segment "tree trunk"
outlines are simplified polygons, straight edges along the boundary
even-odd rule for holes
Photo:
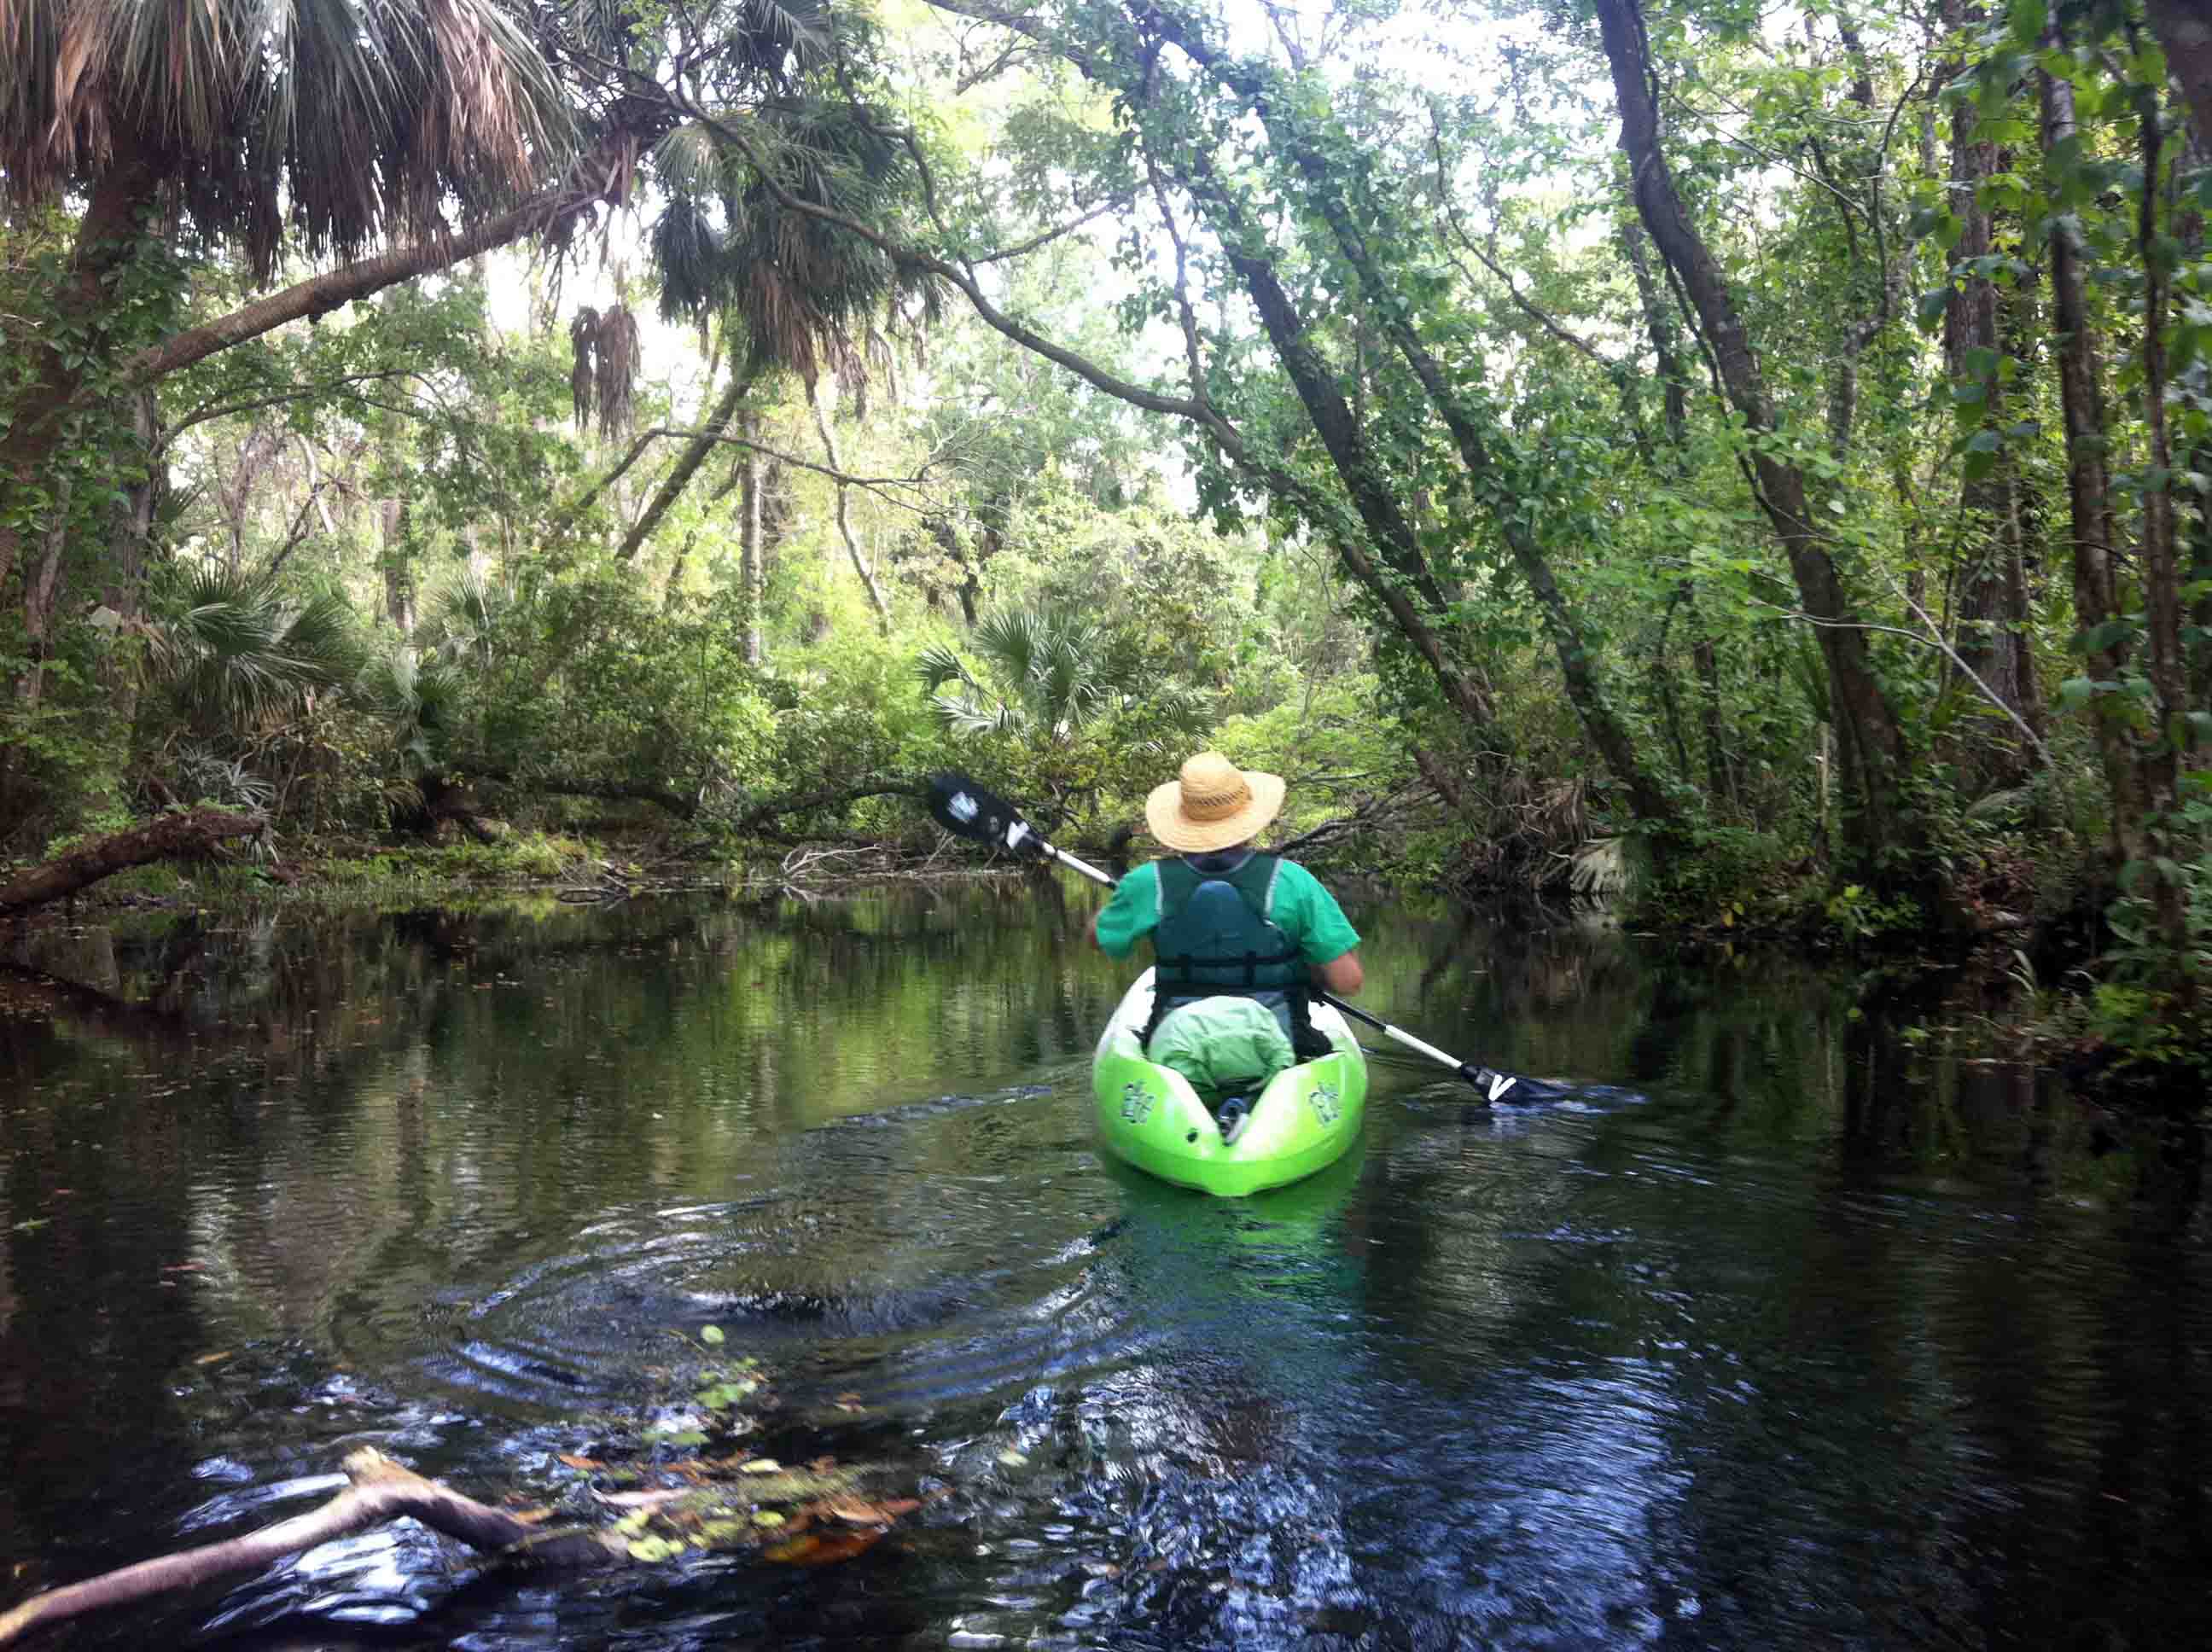
[[[617,199],[624,189],[636,141],[619,134],[572,169],[568,178],[470,229],[430,237],[313,276],[143,351],[129,363],[129,375],[145,384],[296,319],[313,319],[341,306],[532,236],[555,234],[601,200]]]
[[[719,438],[727,431],[759,374],[750,368],[734,373],[730,384],[698,431],[690,440],[638,520],[626,536],[617,554],[621,560],[631,561],[717,446]]]
[[[1323,359],[1307,337],[1304,323],[1268,261],[1240,249],[1234,236],[1224,236],[1224,256],[1254,301],[1270,339],[1341,480],[1370,541],[1383,556],[1389,572],[1378,568],[1351,533],[1333,534],[1340,558],[1355,580],[1374,596],[1437,679],[1446,699],[1479,735],[1492,732],[1496,719],[1487,695],[1448,653],[1415,596],[1430,613],[1441,613],[1447,604],[1412,527]]]
[[[29,707],[40,701],[51,619],[68,588],[65,552],[73,538],[70,517],[100,509],[112,484],[80,489],[74,486],[81,471],[97,470],[103,457],[120,461],[116,446],[130,439],[122,428],[75,433],[64,448],[62,436],[84,392],[86,368],[69,366],[51,338],[58,325],[71,325],[96,336],[96,318],[109,303],[107,287],[135,249],[142,218],[155,204],[160,179],[155,167],[118,132],[114,154],[94,187],[65,272],[52,295],[55,312],[21,365],[21,387],[0,412],[0,595],[9,574],[21,565],[27,665],[15,683],[18,701]]]
[[[2148,436],[2149,478],[2144,486],[2139,566],[2144,598],[2146,671],[2152,689],[2151,729],[2138,748],[2138,775],[2154,856],[2147,878],[2158,929],[2170,956],[2168,975],[2180,997],[2191,996],[2187,893],[2180,872],[2165,867],[2193,857],[2192,834],[2179,818],[2183,756],[2196,742],[2188,718],[2186,649],[2183,640],[2180,568],[2172,487],[2172,452],[2166,403],[2167,367],[2166,331],[2172,275],[2160,242],[2160,172],[2165,155],[2159,99],[2154,92],[2145,95],[2140,110],[2142,181],[2138,213],[2137,252],[2143,274],[2143,412]]]
[[[763,575],[763,464],[758,447],[749,446],[740,451],[740,577],[745,618],[744,655],[747,664],[758,667],[764,659],[763,613],[764,583]],[[741,416],[740,434],[750,440],[757,439],[760,430],[757,415],[747,410]]]
[[[2204,0],[2146,0],[2145,9],[2152,27],[2166,56],[2168,70],[2185,94],[2198,145],[2208,153],[2212,153],[2212,9]]]
[[[1873,671],[1865,633],[1808,506],[1804,471],[1762,446],[1751,455],[1759,503],[1782,541],[1805,613],[1815,628],[1829,679],[1831,708],[1856,794],[1847,817],[1850,843],[1863,856],[1919,846],[1923,835],[1906,813],[1903,793],[1911,762],[1901,724]],[[1620,145],[1630,158],[1638,209],[1662,255],[1678,276],[1705,329],[1726,395],[1754,435],[1776,432],[1778,423],[1755,353],[1717,262],[1688,219],[1660,149],[1657,110],[1652,100],[1650,48],[1633,0],[1597,0],[1598,15],[1622,122]]]
[[[415,621],[409,504],[404,497],[386,500],[381,506],[382,566],[386,616],[404,640],[411,639]]]
[[[835,513],[836,525],[855,573],[860,579],[875,611],[880,629],[888,635],[890,621],[884,598],[872,571],[865,560],[850,526],[848,510],[848,489],[842,478],[836,482]],[[810,383],[807,387],[810,408],[830,470],[842,473],[843,467],[830,423],[823,412],[817,384]]]
[[[1416,331],[1401,295],[1384,278],[1346,206],[1335,168],[1282,119],[1268,88],[1252,74],[1229,62],[1178,21],[1164,17],[1159,25],[1182,52],[1241,94],[1306,179],[1318,208],[1384,329],[1455,438],[1463,466],[1480,492],[1500,480],[1479,417],[1451,385],[1440,363]],[[1271,262],[1249,250],[1255,242],[1234,234],[1224,241],[1243,240],[1228,257],[1255,298],[1276,351],[1290,371],[1317,431],[1353,497],[1375,494],[1400,525],[1377,538],[1386,550],[1400,543],[1419,575],[1416,587],[1434,610],[1449,607],[1412,531],[1369,458],[1365,440],[1334,379],[1309,341]],[[1534,598],[1574,707],[1610,774],[1627,792],[1637,819],[1663,824],[1674,823],[1677,813],[1662,785],[1652,775],[1607,701],[1577,623],[1537,538],[1524,519],[1504,511],[1492,516]],[[1215,187],[1205,195],[1231,219],[1243,215],[1228,192]]]
[[[1963,555],[1959,574],[1955,646],[1961,665],[2018,716],[2032,713],[2033,677],[2027,647],[2016,466],[2001,448],[1991,454],[1969,452],[1959,489],[1959,538]],[[2005,385],[1997,368],[2002,352],[1996,284],[1970,267],[1995,250],[1992,216],[1978,196],[1981,186],[2001,169],[1996,146],[1978,132],[1979,114],[1972,100],[1960,100],[1952,112],[1951,200],[1962,232],[1951,253],[1952,268],[1966,271],[1953,287],[1947,304],[1944,338],[1947,367],[1954,395],[1976,392],[1979,416],[1960,426],[2002,440]],[[2027,771],[2032,755],[2015,742],[1990,740],[1977,731],[1956,751],[1961,768],[1986,785],[2016,785]],[[1954,27],[1967,20],[1954,15]]]
[[[1305,179],[1316,203],[1388,337],[1411,368],[1454,439],[1462,464],[1479,495],[1496,490],[1501,477],[1478,413],[1453,386],[1442,365],[1416,331],[1403,296],[1382,274],[1346,206],[1338,171],[1282,117],[1267,85],[1227,60],[1177,20],[1166,19],[1161,28],[1180,50],[1241,94]],[[1492,519],[1533,595],[1573,706],[1611,775],[1627,791],[1637,819],[1665,825],[1677,815],[1662,784],[1651,774],[1607,701],[1578,623],[1537,538],[1522,516],[1495,510]],[[1332,376],[1297,330],[1289,330],[1290,340],[1307,359],[1305,375],[1326,389],[1319,398],[1300,392],[1331,453],[1364,456],[1366,443]],[[1254,292],[1265,321],[1270,307],[1295,316],[1272,268],[1247,250],[1231,253],[1231,265],[1262,274],[1272,293]],[[1406,542],[1425,580],[1421,594],[1439,611],[1448,607],[1409,529]],[[1354,489],[1375,485],[1337,460],[1340,476]],[[1279,356],[1285,354],[1277,324],[1266,322]],[[1226,192],[1215,190],[1210,198],[1224,203]]]
[[[1639,218],[1632,216],[1620,226],[1620,240],[1631,268],[1660,378],[1662,381],[1666,472],[1679,482],[1686,473],[1689,374],[1683,355],[1675,313],[1650,266],[1647,236]],[[1697,599],[1693,580],[1686,571],[1678,584],[1675,599],[1689,610],[1693,663],[1699,679],[1704,769],[1708,801],[1716,805],[1733,797],[1716,645]],[[1632,214],[1636,210],[1632,194],[1629,204]]]
[[[2089,323],[2079,232],[2061,220],[2049,240],[2062,409],[2067,455],[2074,606],[2082,633],[2100,639],[2086,652],[2085,668],[2091,681],[2117,682],[2126,665],[2127,645],[2105,629],[2118,611],[2113,557],[2118,533],[2106,462],[2109,440],[2096,337]],[[2140,852],[2142,809],[2118,697],[2094,695],[2088,707],[2112,805],[2110,849],[2112,873]],[[2071,83],[2039,69],[2042,143],[2046,155],[2077,132]],[[2054,26],[2044,37],[2046,49],[2063,50],[2063,34]]]
[[[568,777],[519,774],[509,769],[471,768],[468,777],[489,781],[523,792],[553,796],[570,796],[615,801],[651,802],[682,819],[692,819],[698,811],[696,800],[650,783],[594,780]]]
[[[148,825],[101,838],[22,874],[0,888],[0,914],[14,914],[68,896],[120,871],[172,858],[204,858],[223,840],[259,835],[265,823],[253,817],[213,810],[161,816]]]

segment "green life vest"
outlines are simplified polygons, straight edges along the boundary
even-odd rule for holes
[[[1316,1040],[1306,1016],[1309,971],[1297,942],[1268,917],[1280,857],[1255,853],[1231,872],[1203,872],[1180,856],[1155,863],[1160,893],[1160,919],[1151,936],[1156,956],[1153,1013],[1143,1036],[1147,1039],[1169,1010],[1199,999],[1226,995],[1250,997],[1278,1011],[1303,1059],[1315,1051]]]

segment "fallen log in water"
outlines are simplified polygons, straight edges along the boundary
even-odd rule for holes
[[[11,915],[68,896],[118,872],[167,859],[206,857],[224,840],[257,835],[265,828],[258,818],[212,809],[161,815],[148,824],[84,844],[0,887],[0,915]]]
[[[596,1566],[629,1559],[629,1546],[623,1536],[603,1531],[548,1532],[415,1473],[370,1448],[362,1448],[343,1461],[349,1486],[317,1509],[242,1536],[136,1564],[33,1597],[0,1615],[0,1646],[13,1644],[33,1631],[85,1614],[134,1603],[263,1567],[334,1539],[404,1516],[475,1549],[551,1564]]]

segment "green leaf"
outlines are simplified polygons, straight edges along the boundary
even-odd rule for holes
[[[2082,676],[2066,679],[2061,683],[2059,690],[2062,705],[2069,709],[2078,709],[2088,704],[2096,691],[2093,680]]]
[[[711,1324],[702,1327],[699,1335],[702,1341],[711,1346],[720,1346],[725,1342],[725,1333],[719,1327]]]
[[[2077,635],[2070,645],[2075,651],[2086,654],[2107,649],[2136,635],[2139,629],[2137,622],[2130,616],[2121,616],[2107,620]]]

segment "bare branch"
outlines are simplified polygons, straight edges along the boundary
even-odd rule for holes
[[[1074,219],[1039,234],[1009,247],[976,256],[965,261],[971,266],[997,263],[1024,256],[1070,234],[1100,217],[1130,203],[1133,197],[1125,193],[1107,199]]]

